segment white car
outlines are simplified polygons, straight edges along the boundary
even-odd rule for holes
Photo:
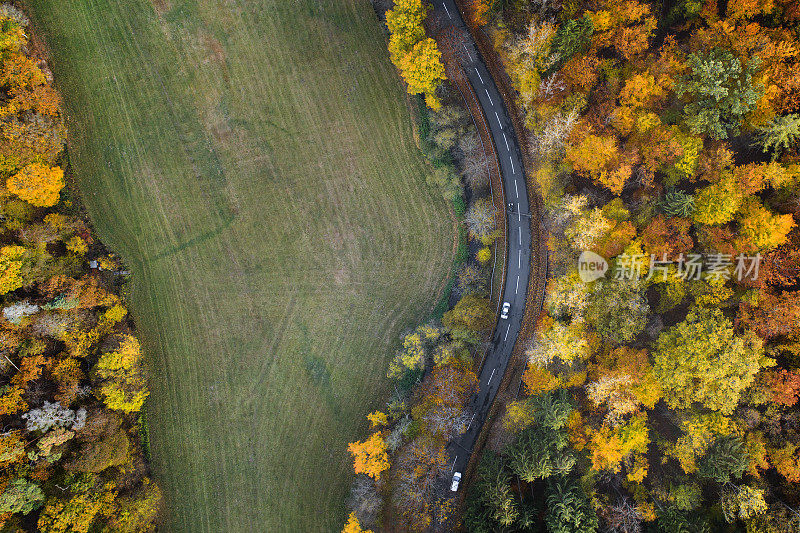
[[[501,315],[501,319],[508,319],[510,309],[511,305],[509,302],[504,302],[502,308]]]
[[[451,490],[452,492],[456,492],[458,490],[460,482],[462,476],[460,472],[455,472],[453,476],[451,486]]]

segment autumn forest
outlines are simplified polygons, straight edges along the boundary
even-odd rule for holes
[[[150,479],[147,463],[147,422],[141,411],[148,394],[141,350],[125,305],[126,270],[96,239],[69,182],[71,178],[65,148],[67,133],[52,75],[30,35],[29,21],[23,13],[6,3],[0,7],[0,81],[3,95],[0,110],[0,215],[2,242],[0,249],[0,296],[2,303],[0,339],[2,381],[0,403],[3,430],[0,434],[0,519],[4,531],[84,532],[101,529],[132,532],[152,530],[162,499],[160,487]]]
[[[487,335],[495,321],[482,322],[477,300],[488,295],[487,286],[470,282],[469,268],[459,270],[455,288],[462,297],[456,307],[404,337],[398,361],[420,371],[416,381],[408,374],[389,369],[399,391],[382,410],[369,415],[372,436],[351,446],[357,477],[349,502],[351,513],[344,531],[415,531],[457,528],[465,531],[630,532],[793,532],[800,526],[800,187],[800,7],[789,0],[684,0],[656,2],[629,0],[474,0],[459,3],[490,64],[496,66],[511,90],[509,103],[524,128],[529,184],[544,205],[549,254],[547,294],[533,335],[524,340],[521,387],[507,395],[462,500],[454,500],[435,487],[436,472],[446,472],[442,452],[452,435],[465,431],[464,410],[483,351],[466,340]],[[429,36],[436,37],[437,20],[418,0],[396,0],[386,18],[393,49],[397,13],[422,13]],[[452,94],[451,81],[434,80],[436,92],[409,84],[409,93],[424,93],[434,118],[443,113],[439,99]],[[585,256],[604,262],[599,276],[582,268]],[[436,58],[447,64],[447,38],[437,38],[442,51]],[[456,161],[469,159],[455,144],[451,151]],[[469,172],[461,171],[474,204]],[[464,223],[474,230],[474,217]]]
[[[546,533],[797,533],[800,529],[800,4],[795,0],[426,0],[313,1],[293,10],[278,2],[140,2],[96,8],[44,0],[0,5],[0,530],[17,532],[276,531]],[[523,271],[523,254],[507,257],[513,243],[523,244],[522,216],[531,226],[530,289],[511,310],[520,322],[496,381],[484,371],[512,330],[505,276]],[[124,25],[91,41],[61,27],[77,13]],[[497,122],[506,146],[501,148],[467,67],[491,77]],[[502,150],[525,189],[509,200]],[[267,28],[273,33],[256,52],[246,40]],[[108,187],[118,187],[105,203],[92,203]],[[475,448],[456,450],[472,429]],[[99,232],[121,247],[115,252],[99,241]],[[475,407],[492,382],[498,393]],[[89,112],[80,112],[86,95],[97,97]],[[152,56],[154,66],[142,77],[142,58]],[[146,225],[118,213],[145,213]],[[518,238],[507,229],[517,215]]]

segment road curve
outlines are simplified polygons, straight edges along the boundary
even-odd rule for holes
[[[512,304],[508,318],[499,320],[479,376],[479,389],[466,408],[472,418],[467,431],[447,445],[451,461],[451,472],[464,472],[504,375],[521,329],[529,286],[532,243],[530,212],[522,156],[514,129],[501,95],[473,41],[471,50],[465,49],[468,58],[463,67],[467,77],[475,92],[489,128],[498,158],[506,203],[508,259],[506,265],[505,285],[503,289],[503,301]],[[434,0],[434,10],[440,10],[449,21],[469,33],[454,0]]]

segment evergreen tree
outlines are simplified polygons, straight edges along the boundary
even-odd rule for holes
[[[661,202],[661,209],[667,216],[687,218],[691,216],[695,208],[694,196],[679,190],[670,190],[664,197]]]
[[[567,436],[564,431],[556,430],[542,426],[534,426],[526,429],[522,432],[508,451],[510,459],[509,465],[513,472],[520,477],[523,481],[530,482],[556,475],[567,475],[575,464],[575,458],[567,448]]]
[[[760,128],[757,135],[757,142],[765,153],[772,152],[772,159],[774,160],[778,158],[782,152],[789,150],[795,145],[800,137],[800,114],[791,114],[777,117],[767,124]]]
[[[741,477],[750,462],[744,443],[740,439],[730,436],[724,436],[716,440],[699,462],[699,473],[704,477],[712,479],[720,483],[727,483],[733,479]]]
[[[738,133],[742,118],[755,106],[764,89],[754,86],[753,77],[759,65],[759,59],[753,58],[746,66],[728,50],[715,48],[705,54],[690,54],[688,60],[690,71],[677,85],[676,92],[678,96],[687,95],[688,101],[684,110],[684,121],[694,133],[705,133],[714,138],[721,139],[727,138],[730,132]]]
[[[565,477],[553,477],[548,482],[546,494],[547,511],[545,517],[545,522],[550,533],[592,533],[598,530],[598,518],[586,494],[578,483]]]

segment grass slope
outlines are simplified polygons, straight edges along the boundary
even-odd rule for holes
[[[341,527],[351,466],[345,443],[363,432],[364,414],[384,397],[386,360],[401,331],[428,312],[452,261],[452,229],[443,204],[424,185],[425,166],[415,146],[401,88],[388,60],[381,31],[367,0],[83,0],[29,0],[28,5],[52,52],[55,76],[65,98],[71,132],[70,156],[89,210],[103,240],[123,256],[134,272],[133,308],[154,373],[148,411],[155,471],[168,493],[170,531],[333,531]]]

